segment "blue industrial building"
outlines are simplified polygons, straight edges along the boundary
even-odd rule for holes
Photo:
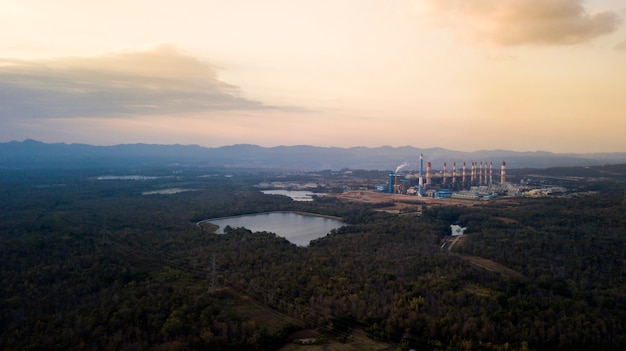
[[[436,191],[434,195],[435,198],[450,198],[452,194],[452,193],[450,189],[441,189],[437,191]]]

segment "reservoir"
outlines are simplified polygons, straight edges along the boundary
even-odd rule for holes
[[[315,193],[308,191],[283,190],[262,190],[262,193],[270,195],[282,195],[290,197],[293,201],[305,201],[309,202],[313,201],[313,196],[322,196],[326,194],[320,193]]]
[[[292,212],[269,212],[256,214],[205,220],[204,222],[208,222],[219,226],[215,233],[224,234],[223,230],[227,225],[233,228],[244,227],[254,232],[265,231],[274,233],[278,236],[285,238],[289,241],[299,246],[307,246],[310,241],[324,236],[334,229],[339,228],[347,224],[337,219],[329,218],[320,216],[303,214]]]

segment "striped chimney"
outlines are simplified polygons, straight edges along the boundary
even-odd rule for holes
[[[453,163],[452,180],[453,185],[456,181],[456,162]]]
[[[472,162],[471,171],[471,183],[473,186],[475,182],[476,170],[476,166],[475,162]]]
[[[463,162],[462,173],[462,183],[465,184],[466,182],[466,164],[467,163]]]
[[[488,174],[487,170],[488,170],[487,166],[487,162],[485,161],[484,165],[483,176],[483,184],[486,185],[487,183],[487,172]]]

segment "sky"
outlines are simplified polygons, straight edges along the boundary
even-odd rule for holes
[[[212,147],[245,143],[264,146],[301,145],[344,147],[412,146],[420,148],[439,147],[462,151],[495,150],[570,152],[626,152],[626,3],[622,0],[269,0],[109,0],[105,1],[59,0],[0,0],[0,142],[32,138],[40,141],[110,145],[125,143],[191,144]]]

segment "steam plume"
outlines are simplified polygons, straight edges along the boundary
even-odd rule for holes
[[[406,162],[404,162],[404,163],[398,166],[397,167],[394,173],[396,173],[403,168],[407,167],[410,164]]]

